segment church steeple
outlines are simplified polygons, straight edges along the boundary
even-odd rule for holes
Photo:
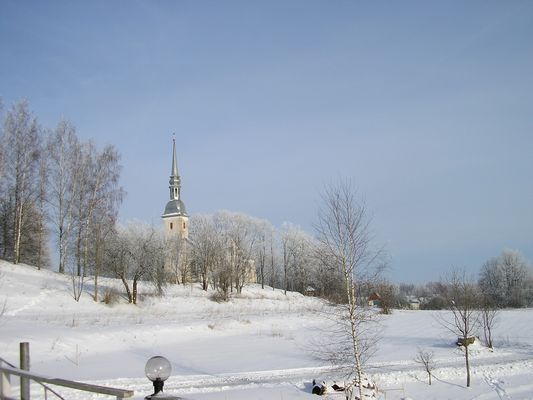
[[[164,235],[168,242],[168,247],[165,252],[165,258],[163,270],[169,273],[174,273],[179,266],[186,262],[185,251],[188,241],[188,222],[189,218],[186,211],[185,206],[181,198],[181,180],[178,171],[176,152],[176,140],[174,136],[172,147],[172,160],[171,173],[169,183],[170,195],[170,199],[167,203],[162,218]]]
[[[169,185],[170,193],[170,200],[180,200],[181,180],[178,171],[176,155],[175,138],[173,138],[173,147],[172,166],[170,178],[169,182],[170,186]]]
[[[165,211],[162,217],[164,218],[172,216],[187,216],[184,203],[181,199],[181,179],[179,175],[178,170],[176,152],[176,141],[174,137],[173,142],[172,162],[171,173],[169,181],[170,199],[165,208]]]

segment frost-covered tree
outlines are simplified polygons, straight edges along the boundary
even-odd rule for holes
[[[484,293],[491,298],[497,307],[523,307],[528,305],[531,300],[531,295],[528,290],[532,274],[530,265],[519,251],[510,249],[504,249],[498,257],[493,257],[483,264],[480,274],[479,285]]]
[[[274,265],[273,243],[275,230],[271,223],[263,219],[262,221],[258,221],[257,225],[258,239],[254,250],[256,263],[256,273],[263,289],[268,276],[273,271],[268,267]]]
[[[308,283],[311,279],[311,267],[314,266],[313,251],[313,241],[310,235],[298,227],[285,221],[280,231],[281,251],[280,249],[283,271],[283,287],[285,295],[288,290],[296,290],[303,293]]]
[[[343,182],[338,185],[327,188],[322,197],[322,206],[319,211],[316,227],[317,239],[320,245],[320,261],[324,266],[326,270],[337,271],[341,274],[346,300],[338,321],[343,328],[338,332],[346,339],[339,343],[338,354],[332,353],[337,357],[334,361],[340,364],[347,363],[351,366],[349,373],[350,377],[349,387],[350,391],[357,389],[359,399],[363,398],[362,384],[364,375],[363,369],[364,353],[366,348],[364,334],[367,327],[366,323],[371,316],[362,308],[358,306],[357,298],[358,286],[359,282],[371,282],[380,270],[378,262],[380,253],[373,250],[370,229],[370,221],[364,203],[356,197],[355,191],[350,183]]]
[[[41,132],[36,119],[30,111],[27,102],[22,101],[12,106],[5,116],[2,135],[0,139],[2,150],[2,182],[0,196],[0,220],[2,227],[0,244],[3,258],[9,258],[16,264],[22,261],[30,262],[35,258],[37,235],[44,215],[38,213],[39,181],[39,162],[41,155]]]
[[[60,121],[52,134],[48,137],[47,148],[47,156],[49,160],[49,172],[48,199],[51,223],[54,231],[59,253],[58,262],[59,262],[58,271],[64,273],[70,253],[75,225],[75,206],[82,183],[80,161],[81,163],[81,145],[76,134],[75,127],[67,121]]]
[[[165,245],[162,233],[145,224],[132,222],[124,226],[119,226],[115,234],[108,239],[105,255],[106,270],[113,276],[121,280],[129,303],[137,304],[139,281],[144,280],[152,283],[160,293],[165,282],[163,274],[164,268]]]
[[[192,264],[197,276],[201,282],[203,290],[207,290],[210,282],[213,282],[213,275],[216,270],[225,250],[222,240],[222,234],[218,231],[213,219],[212,215],[203,215],[198,215],[192,216],[189,225],[190,229],[189,234],[191,250],[190,262]]]
[[[98,279],[101,268],[101,248],[106,238],[111,232],[117,218],[119,206],[123,196],[123,191],[119,184],[120,172],[121,168],[119,162],[120,156],[117,150],[111,145],[106,146],[102,151],[98,151],[92,142],[87,142],[82,150],[84,176],[82,178],[83,185],[80,189],[79,202],[75,212],[76,218],[77,246],[76,245],[77,275],[81,276],[90,271],[94,277],[94,300],[98,300]]]
[[[480,315],[479,311],[480,297],[479,291],[475,282],[467,276],[465,270],[456,269],[454,268],[448,276],[445,282],[446,288],[445,299],[451,314],[441,316],[439,320],[442,326],[457,336],[459,345],[464,349],[466,376],[466,386],[470,387],[471,382],[470,363],[470,354],[469,347],[472,343],[480,325]]]
[[[236,289],[237,293],[241,293],[242,289],[246,283],[252,280],[251,274],[255,272],[253,253],[254,247],[258,237],[258,220],[245,214],[226,211],[219,211],[214,216],[214,221],[218,231],[221,233],[227,253],[225,267],[230,271],[231,281],[231,286]]]

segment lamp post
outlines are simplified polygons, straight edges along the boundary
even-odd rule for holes
[[[170,376],[172,369],[169,360],[164,357],[160,356],[154,356],[147,361],[145,368],[145,373],[148,379],[149,379],[153,382],[154,390],[153,394],[145,397],[146,400],[152,399],[152,396],[156,396],[163,391],[164,381]]]

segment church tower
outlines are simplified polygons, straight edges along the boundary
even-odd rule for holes
[[[166,238],[187,239],[188,237],[188,216],[186,212],[185,206],[181,198],[181,180],[178,171],[176,156],[176,152],[175,139],[173,139],[173,146],[172,165],[169,183],[170,195],[170,200],[166,205],[164,213],[162,216]]]

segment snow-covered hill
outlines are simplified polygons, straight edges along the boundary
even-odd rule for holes
[[[84,293],[79,303],[73,300],[70,277],[47,271],[38,271],[32,267],[0,262],[0,310],[5,301],[5,312],[0,318],[0,357],[15,363],[18,359],[18,342],[30,341],[32,369],[35,373],[135,390],[138,399],[152,392],[151,384],[144,376],[144,364],[152,355],[163,355],[172,362],[173,373],[164,386],[166,391],[191,399],[293,399],[316,398],[309,393],[312,378],[341,379],[330,365],[314,357],[317,340],[329,340],[323,328],[329,323],[321,314],[326,306],[321,300],[290,293],[286,296],[280,291],[254,285],[244,289],[243,294],[227,303],[215,303],[197,286],[169,286],[164,297],[153,296],[150,286],[141,287],[142,301],[136,306],[126,304],[123,299],[112,305],[94,302],[89,293]],[[379,385],[381,398],[394,399],[533,399],[533,385],[529,376],[533,366],[533,310],[514,310],[501,313],[496,331],[497,349],[493,352],[476,346],[473,357],[473,388],[465,388],[463,359],[460,351],[453,346],[453,338],[434,320],[437,312],[417,311],[396,311],[382,320],[375,336],[381,336],[377,352],[367,365],[367,371]],[[420,366],[414,362],[418,346],[434,351],[437,362],[434,384],[430,387]],[[111,288],[122,289],[119,281],[103,278],[101,291]],[[95,396],[59,389],[70,399],[89,399]],[[34,387],[34,398],[43,398],[44,394]],[[87,291],[93,282],[87,280]]]

